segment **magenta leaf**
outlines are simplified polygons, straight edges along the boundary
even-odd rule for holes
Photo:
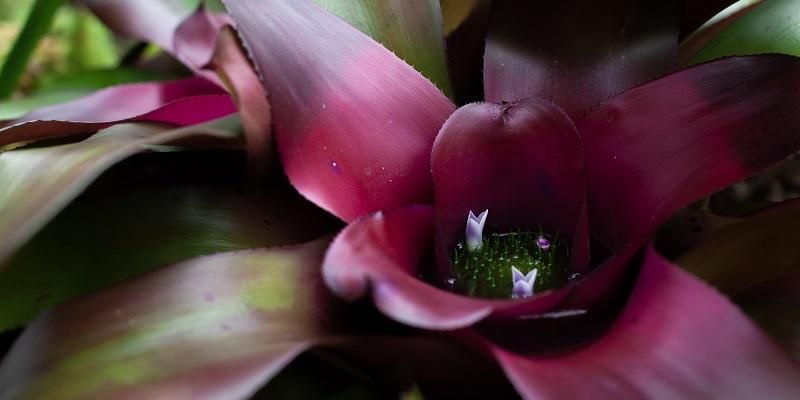
[[[513,101],[528,97],[546,98],[560,107],[572,118],[578,118],[598,103],[617,93],[667,72],[675,66],[677,52],[677,9],[671,1],[655,1],[639,3],[622,0],[605,1],[535,2],[524,0],[493,1],[484,64],[484,81],[485,99],[490,102]]]
[[[641,274],[625,310],[606,335],[600,340],[581,350],[551,357],[538,357],[515,354],[494,345],[489,346],[522,396],[526,398],[603,398],[626,399],[655,398],[795,398],[800,391],[799,369],[731,303],[713,289],[664,259],[651,248],[646,254]]]
[[[767,56],[731,58],[690,68],[627,91],[599,107],[577,124],[585,145],[590,222],[593,234],[616,251],[640,246],[660,223],[680,208],[699,198],[778,162],[800,149],[800,120],[796,111],[799,100],[800,60],[788,56]]]
[[[427,80],[376,42],[335,16],[306,0],[289,2],[269,0],[257,2],[232,0],[225,2],[263,78],[270,96],[278,148],[286,173],[293,184],[307,198],[341,218],[348,221],[371,211],[430,201],[432,191],[428,160],[436,132],[454,108],[453,104]]]
[[[579,232],[585,234],[586,216],[585,209],[586,197],[582,149],[575,126],[565,113],[548,101],[537,99],[526,99],[508,104],[475,103],[464,106],[451,115],[440,131],[433,148],[431,164],[434,180],[438,246],[448,250],[453,248],[463,235],[466,215],[472,210],[478,212],[489,209],[487,231],[497,233],[515,232],[519,230],[537,231],[540,227],[550,234],[559,234],[573,243],[575,257],[573,265],[580,269],[586,268],[588,236],[576,237]]]
[[[177,125],[191,125],[233,114],[236,110],[231,98],[219,87],[204,79],[195,77],[176,81],[130,84],[111,87],[75,100],[39,109],[0,127],[0,146],[17,142],[65,136],[77,133],[89,133],[109,126],[119,122],[135,121],[159,122]]]
[[[380,43],[433,82],[444,94],[451,95],[447,57],[445,52],[442,13],[439,0],[312,0],[317,4],[340,17]]]
[[[225,14],[212,13],[202,6],[178,25],[174,32],[171,48],[179,59],[185,64],[191,67],[200,68],[210,63],[213,56],[220,32],[223,28],[232,24],[230,18]]]
[[[318,266],[328,242],[322,240],[294,247],[226,253],[194,259],[163,269],[122,285],[57,307],[36,319],[25,331],[0,366],[0,398],[183,398],[236,399],[248,397],[302,351],[335,333],[333,326],[338,314],[338,304],[325,290],[319,277]]]

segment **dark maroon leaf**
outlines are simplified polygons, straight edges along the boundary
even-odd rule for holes
[[[573,118],[577,118],[602,101],[620,92],[671,70],[676,63],[677,49],[677,6],[672,0],[662,0],[643,2],[626,0],[600,1],[587,0],[551,1],[506,0],[493,2],[485,55],[484,72],[485,99],[490,102],[513,101],[528,97],[537,97],[551,100]]]
[[[585,145],[590,223],[593,234],[617,251],[641,245],[664,220],[689,203],[778,162],[800,149],[800,115],[796,111],[800,101],[800,59],[788,56],[766,56],[730,58],[690,68],[627,91],[599,107],[577,124]]]

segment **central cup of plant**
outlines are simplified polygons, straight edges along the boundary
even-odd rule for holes
[[[464,241],[458,242],[450,254],[450,260],[453,266],[454,276],[449,282],[451,287],[455,290],[471,296],[491,298],[522,298],[529,297],[536,293],[563,286],[569,279],[567,264],[569,257],[569,246],[557,234],[551,235],[542,231],[524,231],[484,234],[483,230],[488,214],[487,210],[476,216],[471,210],[468,216]]]

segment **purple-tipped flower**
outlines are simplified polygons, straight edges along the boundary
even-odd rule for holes
[[[477,216],[470,210],[467,220],[465,238],[467,250],[471,252],[475,251],[481,248],[483,244],[482,239],[484,226],[488,215],[488,208]]]
[[[551,245],[550,241],[543,236],[541,236],[536,240],[537,245],[540,249],[545,251],[549,249]]]
[[[533,289],[537,274],[537,269],[533,269],[524,275],[516,267],[512,267],[512,282],[513,286],[512,293],[512,298],[523,298],[530,297],[534,294]]]

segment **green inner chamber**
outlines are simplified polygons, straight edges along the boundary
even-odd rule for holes
[[[470,296],[490,298],[511,298],[513,286],[512,266],[524,274],[537,268],[537,275],[534,287],[534,294],[562,286],[568,281],[569,273],[567,266],[569,255],[568,244],[557,236],[550,236],[540,232],[517,232],[509,233],[484,235],[482,247],[472,252],[468,251],[463,241],[458,243],[449,256],[454,270],[454,279],[451,283],[454,290]],[[551,245],[546,249],[540,248],[536,242],[541,238],[547,239]]]

